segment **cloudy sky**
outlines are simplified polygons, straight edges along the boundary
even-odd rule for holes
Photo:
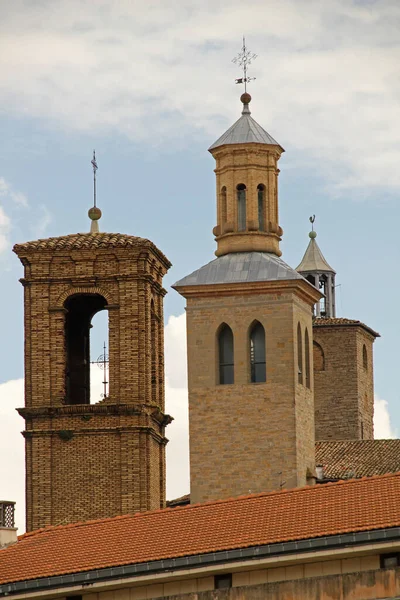
[[[17,0],[0,3],[0,377],[0,453],[9,459],[0,461],[0,497],[19,500],[19,525],[22,526],[23,469],[22,422],[13,409],[23,404],[23,348],[21,267],[10,249],[18,241],[88,230],[87,210],[92,204],[91,152],[95,147],[98,159],[98,203],[103,212],[100,228],[151,238],[174,264],[164,282],[167,286],[212,259],[215,246],[211,232],[215,222],[214,163],[206,149],[240,116],[240,87],[233,80],[241,74],[231,60],[239,52],[244,32],[250,49],[259,55],[251,70],[252,115],[286,150],[280,162],[280,221],[284,230],[283,257],[293,268],[299,263],[308,241],[309,215],[316,214],[317,239],[329,263],[337,270],[338,315],[362,320],[383,335],[375,344],[375,388],[377,396],[377,436],[390,437],[400,432],[400,407],[397,380],[400,329],[397,309],[400,287],[397,275],[399,262],[398,224],[400,216],[400,79],[398,67],[400,59],[400,4],[389,0],[253,0],[252,4],[237,0],[177,0],[173,3],[154,1]],[[183,300],[171,289],[166,299],[166,350],[169,412],[177,417],[170,429],[168,496],[187,492],[187,422]],[[100,354],[104,324],[99,318],[95,340]]]

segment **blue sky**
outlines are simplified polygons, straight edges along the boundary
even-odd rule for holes
[[[328,262],[337,270],[338,315],[359,319],[383,335],[375,344],[375,389],[389,436],[400,432],[400,407],[397,380],[400,329],[397,308],[399,293],[399,257],[400,128],[399,111],[400,7],[396,1],[306,0],[254,0],[249,6],[239,0],[206,2],[178,0],[173,4],[157,1],[18,1],[0,5],[0,286],[0,416],[8,429],[22,430],[22,420],[10,416],[14,406],[21,405],[21,385],[8,383],[23,378],[23,338],[22,267],[10,249],[15,242],[88,230],[87,211],[92,202],[91,154],[95,147],[98,160],[98,204],[103,212],[100,229],[123,232],[152,239],[174,264],[164,281],[167,286],[212,259],[215,245],[211,231],[215,223],[214,161],[206,149],[240,116],[240,89],[233,80],[241,74],[231,60],[241,48],[241,36],[245,31],[249,48],[259,55],[251,69],[252,115],[286,150],[280,161],[279,196],[283,259],[296,268],[308,244],[309,216],[316,213],[317,240]],[[186,378],[183,319],[170,319],[167,350],[171,411],[184,412]],[[177,293],[170,289],[165,302],[166,320],[183,314],[184,303]],[[9,470],[0,477],[0,496],[19,495],[20,467],[8,490]],[[184,416],[171,427],[171,447],[181,448],[186,433]],[[3,427],[3,437],[21,458],[19,433],[8,439]],[[178,463],[171,477],[188,487]],[[177,485],[170,494],[182,491]],[[101,333],[97,340],[101,354]]]

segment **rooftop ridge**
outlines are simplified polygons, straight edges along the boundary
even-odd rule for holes
[[[96,519],[67,524],[53,525],[22,534],[18,539],[24,539],[42,533],[48,533],[54,530],[62,530],[90,526],[97,524],[106,523],[128,519],[150,517],[157,514],[164,514],[168,512],[187,511],[194,509],[199,509],[215,505],[228,504],[248,500],[267,497],[306,493],[322,493],[327,486],[349,485],[350,484],[357,485],[366,480],[382,479],[394,477],[400,477],[400,471],[393,473],[388,473],[349,479],[326,483],[324,486],[303,486],[301,487],[248,494],[222,499],[210,500],[205,502],[185,505],[186,506],[169,507],[147,511],[132,513],[99,519]],[[375,441],[373,440],[363,440],[366,441]]]

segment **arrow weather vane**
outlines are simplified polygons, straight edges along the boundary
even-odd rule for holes
[[[257,54],[250,52],[246,46],[245,38],[243,35],[243,45],[241,51],[232,61],[233,63],[238,65],[242,68],[243,72],[243,77],[234,80],[236,84],[244,84],[245,88],[245,92],[247,92],[247,83],[257,78],[253,77],[248,77],[247,73],[248,67],[257,57]]]

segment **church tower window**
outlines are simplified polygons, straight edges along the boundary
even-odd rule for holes
[[[303,384],[303,356],[302,339],[302,335],[300,323],[298,323],[297,332],[297,347],[298,369],[298,382],[299,384]]]
[[[65,302],[65,307],[67,311],[65,321],[66,365],[65,375],[66,403],[70,405],[81,404],[90,404],[90,336],[91,322],[94,315],[105,308],[107,303],[105,299],[99,294],[76,294],[69,297]]]
[[[259,230],[261,231],[265,231],[265,187],[262,183],[257,186],[258,196],[258,220]]]
[[[368,370],[368,359],[366,346],[364,343],[363,348],[363,366],[364,370]]]
[[[250,360],[251,382],[255,383],[266,382],[266,363],[265,340],[265,330],[261,323],[257,322],[252,327],[250,333]]]
[[[246,231],[246,186],[243,184],[238,184],[236,190],[237,188],[237,203],[238,225],[238,231]]]
[[[309,337],[308,330],[306,327],[305,334],[305,369],[306,383],[306,387],[310,389],[311,387],[311,380],[310,359],[310,350]]]
[[[223,227],[227,220],[227,190],[226,186],[223,186],[221,190],[220,199],[221,222],[221,226]]]
[[[229,325],[223,324],[219,331],[218,338],[219,364],[219,384],[234,384],[234,346],[233,333]]]

